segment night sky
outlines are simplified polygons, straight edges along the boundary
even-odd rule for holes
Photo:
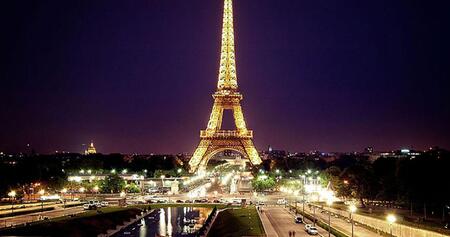
[[[199,140],[199,130],[205,128],[213,102],[211,95],[216,89],[223,1],[219,0],[65,1],[38,1],[10,0],[0,2],[1,38],[0,151],[7,152],[25,151],[28,142],[39,154],[63,150],[77,152],[86,149],[81,144],[94,140],[97,150],[104,153],[166,153],[193,152]],[[372,1],[234,0],[238,83],[244,99],[242,104],[248,127],[254,130],[256,149],[266,149],[269,144],[275,148],[293,151],[359,151],[368,146],[374,146],[375,150],[388,150],[406,147],[422,149],[435,145],[450,149],[450,1],[380,0]],[[231,128],[231,119],[225,119],[225,128]]]

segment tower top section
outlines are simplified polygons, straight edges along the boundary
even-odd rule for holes
[[[220,63],[217,88],[219,91],[224,90],[237,90],[238,87],[237,82],[237,78],[235,56],[234,36],[233,21],[233,11],[232,0],[224,0],[223,23],[222,30]]]

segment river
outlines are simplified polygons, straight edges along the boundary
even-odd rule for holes
[[[168,207],[164,208],[156,209],[150,214],[136,223],[129,226],[115,235],[115,237],[131,237],[129,236],[138,237],[153,237],[157,236],[178,237],[187,237],[194,236],[197,231],[202,225],[212,210],[211,208],[187,207]]]

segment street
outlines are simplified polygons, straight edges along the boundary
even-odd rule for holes
[[[268,206],[263,208],[261,215],[266,215],[276,233],[280,237],[289,237],[289,231],[295,231],[295,236],[297,237],[307,236],[311,236],[305,231],[304,224],[298,224],[294,222],[294,215],[288,212],[286,208],[275,206]],[[328,236],[328,232],[325,230],[317,226],[320,235],[324,236]],[[306,220],[307,224],[310,223],[308,220]]]
[[[348,235],[349,236],[351,236],[351,230],[352,226],[350,221],[349,223],[346,218],[331,216],[331,226]],[[367,237],[382,236],[378,234],[360,226],[354,225],[354,236],[357,237]],[[329,214],[326,212],[321,212],[322,210],[317,208],[315,212],[316,218],[323,221],[323,222],[328,223],[329,218]],[[309,208],[305,206],[305,211],[312,216],[314,216],[314,213],[313,208]]]
[[[39,219],[39,216],[44,216],[49,218],[50,219],[66,215],[74,214],[84,212],[82,205],[78,207],[72,207],[64,209],[63,207],[58,207],[57,206],[55,210],[33,213],[34,214],[29,214],[12,217],[2,218],[0,218],[0,228],[13,225],[17,225],[29,222],[36,221]]]

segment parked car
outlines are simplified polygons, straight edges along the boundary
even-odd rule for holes
[[[176,200],[176,203],[183,203],[183,201],[181,200]]]
[[[277,202],[278,205],[283,205],[287,204],[287,200],[285,199],[278,199]]]
[[[102,207],[105,207],[109,205],[110,204],[106,201],[103,201],[100,203]]]
[[[298,216],[294,218],[295,223],[303,223],[303,218],[300,216]]]
[[[311,235],[317,235],[318,233],[318,231],[316,227],[312,226],[308,228],[307,233]]]
[[[89,202],[89,203],[84,204],[83,207],[84,210],[93,210],[97,209],[97,205],[94,204]]]
[[[305,227],[305,231],[308,231],[309,228],[313,226],[310,224],[306,224]]]

